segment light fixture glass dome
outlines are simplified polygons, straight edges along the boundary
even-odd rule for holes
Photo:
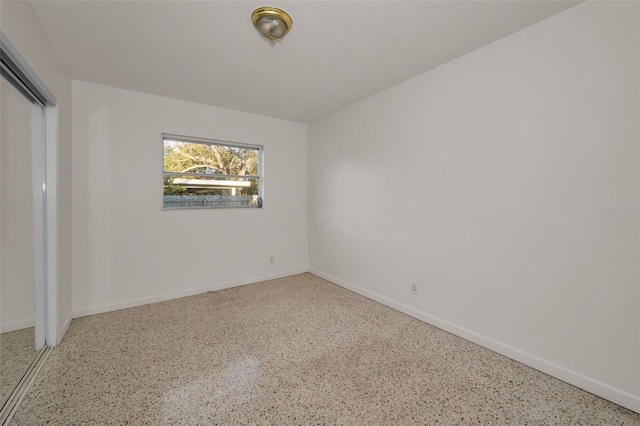
[[[252,14],[252,20],[253,24],[260,34],[272,43],[281,38],[288,33],[292,26],[292,19],[287,13],[280,9],[272,7],[262,7],[255,10]]]

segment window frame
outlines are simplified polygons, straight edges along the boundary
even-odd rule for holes
[[[162,157],[162,210],[190,210],[197,209],[213,210],[226,209],[248,209],[263,208],[264,190],[263,163],[264,159],[264,145],[251,144],[214,139],[187,136],[168,133],[161,133]],[[249,175],[246,176],[226,175],[230,177],[240,177],[257,180],[258,198],[259,202],[257,206],[247,205],[217,206],[188,206],[166,207],[164,200],[164,179],[168,174],[174,176],[185,175],[192,176],[195,174],[186,174],[170,172],[166,172],[164,168],[164,153],[165,141],[166,139],[179,142],[221,146],[244,149],[250,149],[257,150],[257,176]]]

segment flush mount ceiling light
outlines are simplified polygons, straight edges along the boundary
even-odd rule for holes
[[[272,43],[281,38],[288,33],[292,26],[292,19],[288,14],[279,8],[271,7],[262,7],[253,11],[251,18],[254,26],[260,34]]]

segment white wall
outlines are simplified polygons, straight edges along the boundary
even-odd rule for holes
[[[308,267],[307,250],[307,125],[306,125],[73,80],[73,316],[85,315],[306,271]],[[264,209],[172,210],[162,211],[162,171],[163,151],[161,133],[168,133],[260,145],[264,145]]]
[[[26,1],[0,1],[0,28],[58,100],[58,295],[58,338],[61,339],[71,319],[71,161],[71,81],[64,76],[64,70],[30,2]]]
[[[640,370],[639,219],[639,112],[638,3],[589,2],[578,6],[312,123],[309,132],[309,245],[310,271],[640,412]],[[606,210],[631,210],[633,216],[607,217]],[[418,295],[411,295],[410,282],[418,282]]]

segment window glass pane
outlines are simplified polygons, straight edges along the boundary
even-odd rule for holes
[[[175,172],[192,173],[258,176],[258,149],[211,144],[186,142],[164,139],[164,172]]]
[[[212,142],[187,142],[164,137],[164,169],[163,180],[165,208],[222,207],[262,207],[259,191],[260,148],[244,147]]]

